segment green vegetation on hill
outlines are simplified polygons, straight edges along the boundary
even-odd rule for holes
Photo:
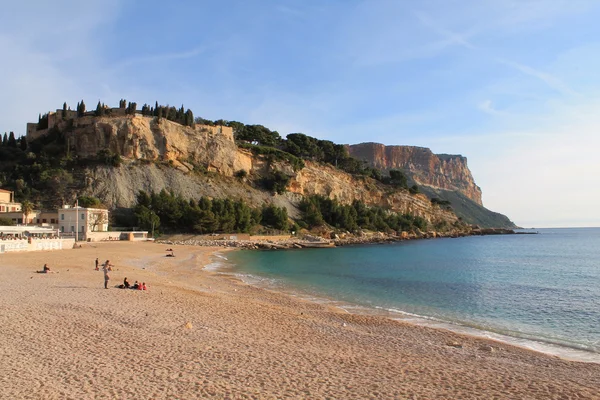
[[[355,233],[359,229],[387,232],[398,231],[413,231],[417,230],[426,231],[427,223],[422,217],[392,212],[379,207],[368,207],[363,202],[355,201],[350,205],[340,204],[337,200],[319,196],[310,196],[301,201],[299,207],[302,212],[302,219],[297,223],[301,226],[312,228],[326,223],[338,229]]]
[[[199,198],[197,201],[193,199],[188,200],[163,190],[159,193],[147,193],[143,191],[139,192],[134,210],[139,226],[144,229],[172,233],[179,232],[204,234],[217,232],[232,233],[230,232],[248,233],[254,230],[261,224],[264,228],[280,231],[285,231],[289,228],[287,209],[271,205],[265,206],[261,209],[251,208],[242,200]]]

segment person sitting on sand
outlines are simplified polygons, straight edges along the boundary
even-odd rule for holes
[[[127,277],[125,277],[124,280],[123,284],[124,288],[130,288],[130,284],[127,279]]]
[[[142,285],[142,290],[147,290],[147,288],[145,282],[143,282]]]
[[[38,273],[53,273],[56,271],[51,271],[49,267],[48,268],[47,264],[44,264],[43,269],[44,270],[36,271]]]
[[[139,284],[138,285],[137,290],[143,290],[143,284],[141,283]]]
[[[171,253],[166,255],[168,257],[175,257],[174,253],[173,252],[172,250]]]
[[[134,285],[130,287],[133,289],[137,289],[139,285],[138,281],[135,281]]]

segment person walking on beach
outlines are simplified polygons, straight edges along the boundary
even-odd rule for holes
[[[98,271],[99,269],[99,261],[97,257],[95,260],[95,270]]]
[[[108,267],[105,265],[103,269],[104,275],[104,285],[105,289],[108,289],[108,282],[110,278],[108,272]]]

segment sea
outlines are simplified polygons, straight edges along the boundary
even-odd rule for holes
[[[336,306],[353,313],[368,313],[497,340],[573,360],[600,363],[600,228],[535,229],[536,234],[497,235],[414,240],[388,244],[377,244],[321,249],[306,249],[279,251],[241,251],[224,253],[213,266],[225,273],[233,273],[248,283]]]

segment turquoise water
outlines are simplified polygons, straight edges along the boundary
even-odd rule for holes
[[[331,299],[374,310],[383,310],[399,316],[413,315],[455,326],[512,338],[590,352],[594,359],[600,352],[600,228],[583,228],[579,229],[540,229],[538,235],[509,235],[409,241],[394,244],[282,251],[244,251],[227,254],[235,273],[253,277],[274,287],[292,290],[306,295]]]

